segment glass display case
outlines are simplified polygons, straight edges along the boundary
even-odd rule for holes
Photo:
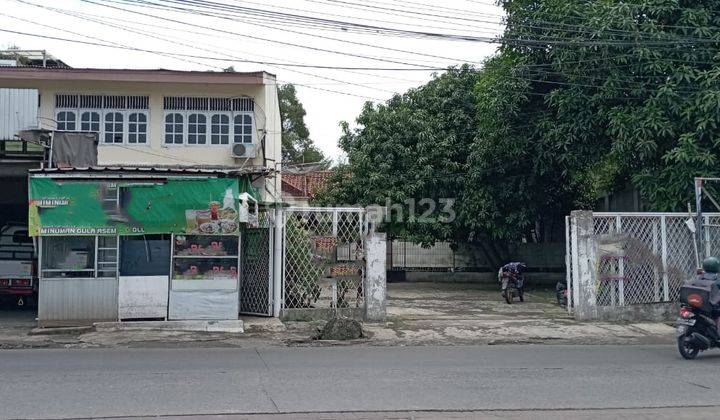
[[[239,266],[239,236],[207,235],[174,235],[173,240],[172,260],[171,264],[173,285],[174,290],[197,289],[225,289],[237,287]]]

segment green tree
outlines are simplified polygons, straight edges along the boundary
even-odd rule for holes
[[[387,196],[393,204],[409,198],[457,197],[457,222],[452,224],[392,220],[387,230],[423,243],[445,239],[484,242],[494,239],[549,241],[562,239],[562,216],[577,208],[591,208],[600,195],[633,183],[640,189],[644,201],[654,210],[682,210],[692,195],[693,176],[720,176],[720,27],[720,0],[602,0],[503,0],[507,24],[499,52],[478,71],[463,66],[436,77],[428,84],[376,106],[366,105],[357,120],[358,128],[351,131],[346,123],[340,145],[348,156],[348,164],[339,168],[333,184],[323,198],[337,203],[384,204]]]
[[[309,131],[304,121],[306,112],[302,104],[297,97],[295,86],[291,84],[284,84],[279,87],[278,91],[280,110],[282,129],[282,156],[284,164],[294,164],[318,162],[323,162],[323,166],[329,166],[329,162],[324,155],[314,144],[309,135]]]
[[[717,160],[720,141],[720,0],[637,0],[631,1],[507,0],[502,3],[508,14],[502,54],[520,55],[521,59],[513,69],[511,77],[528,85],[527,94],[541,96],[545,115],[533,123],[533,138],[558,152],[549,157],[563,156],[561,163],[566,171],[563,181],[576,206],[586,204],[604,190],[611,190],[630,180],[638,186],[645,201],[655,210],[683,210],[686,202],[692,198],[692,177],[697,176],[718,176]]]
[[[396,209],[390,213],[392,220],[385,228],[391,235],[400,236],[422,243],[429,243],[444,239],[454,240],[461,232],[457,223],[444,223],[449,213],[442,210],[452,204],[439,200],[447,198],[458,199],[463,193],[461,179],[465,170],[468,148],[476,132],[476,103],[473,96],[473,87],[477,81],[478,72],[470,66],[462,66],[436,76],[427,84],[392,98],[385,104],[374,105],[367,102],[357,120],[358,127],[352,130],[347,122],[342,122],[343,134],[338,144],[347,155],[348,164],[338,166],[329,186],[321,193],[318,202],[326,204],[373,204],[403,206],[402,210]],[[432,210],[430,202],[437,204]],[[413,211],[409,202],[416,206]]]

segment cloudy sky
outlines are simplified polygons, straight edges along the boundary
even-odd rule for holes
[[[74,67],[127,68],[161,68],[181,70],[217,70],[232,66],[238,71],[264,70],[277,75],[279,83],[295,83],[301,100],[307,111],[306,120],[313,140],[327,155],[337,159],[343,155],[337,145],[340,120],[354,121],[365,101],[383,101],[429,80],[434,69],[464,62],[479,64],[498,47],[488,40],[502,32],[502,11],[491,0],[172,0],[0,0],[0,50],[14,45],[26,49],[44,49]],[[122,47],[116,48],[78,43],[69,40]],[[329,69],[302,66],[348,67],[353,69]]]

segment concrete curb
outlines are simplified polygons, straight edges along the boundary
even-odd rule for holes
[[[268,318],[252,317],[243,317],[244,327],[245,333],[251,333],[255,334],[264,333],[277,333],[286,331],[286,326],[278,318],[266,317]]]
[[[95,323],[94,327],[96,331],[145,331],[154,330],[169,331],[192,332],[203,332],[240,333],[244,333],[244,324],[242,320],[192,320],[190,321],[167,321],[103,322]]]

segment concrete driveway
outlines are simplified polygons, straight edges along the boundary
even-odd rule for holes
[[[673,327],[660,323],[617,324],[611,323],[581,323],[574,320],[565,309],[557,304],[554,289],[531,289],[526,292],[525,302],[516,301],[509,306],[502,298],[497,285],[465,283],[389,283],[388,288],[388,325],[366,325],[367,330],[374,334],[370,343],[381,345],[397,344],[406,345],[532,343],[615,344],[652,344],[673,343]]]

